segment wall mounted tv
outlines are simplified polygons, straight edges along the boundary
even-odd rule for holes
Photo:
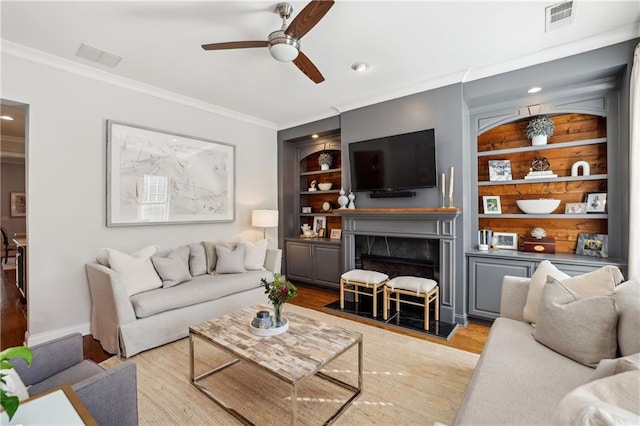
[[[430,129],[363,141],[349,144],[349,151],[352,191],[390,192],[416,188],[435,187],[437,182],[436,173],[435,130]]]

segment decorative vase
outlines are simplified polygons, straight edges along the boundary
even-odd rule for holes
[[[340,194],[337,200],[340,209],[344,209],[347,208],[347,205],[349,201],[348,197],[345,194],[345,192],[343,188],[342,187],[339,193]]]
[[[352,193],[354,192],[350,192],[348,196],[349,203],[348,205],[348,209],[355,209],[355,205],[354,203],[355,195]]]
[[[284,325],[282,319],[282,304],[274,304],[274,316],[275,326],[276,328],[281,327]]]
[[[546,145],[547,143],[547,135],[537,135],[532,137],[532,145]]]

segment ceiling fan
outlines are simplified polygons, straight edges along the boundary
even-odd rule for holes
[[[334,0],[311,0],[293,20],[287,28],[287,20],[291,15],[293,8],[289,3],[279,3],[275,10],[282,19],[282,29],[270,33],[267,41],[246,41],[215,43],[202,45],[203,50],[217,50],[247,48],[268,47],[273,58],[282,62],[292,62],[315,83],[320,83],[325,80],[318,69],[300,49],[300,39],[314,27],[324,16],[334,4]]]

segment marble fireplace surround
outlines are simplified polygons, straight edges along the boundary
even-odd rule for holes
[[[456,208],[410,208],[408,209],[364,209],[344,210],[340,211],[342,216],[343,258],[343,265],[346,270],[354,269],[356,265],[356,236],[371,236],[409,238],[434,239],[439,241],[439,266],[440,306],[440,320],[455,324],[455,291],[456,273],[455,262],[456,234],[455,219],[462,212]]]

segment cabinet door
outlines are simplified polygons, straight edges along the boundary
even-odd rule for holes
[[[315,274],[315,281],[319,284],[327,285],[335,288],[339,288],[339,283],[341,272],[341,251],[339,246],[334,247],[330,246],[315,245],[313,248],[314,270]]]
[[[500,312],[501,292],[502,279],[506,275],[522,277],[530,277],[535,269],[535,262],[500,259],[490,259],[479,257],[468,257],[468,264],[469,294],[469,314],[475,316],[491,319],[497,318]]]
[[[286,247],[286,259],[287,277],[290,279],[299,279],[309,281],[312,279],[312,263],[311,252],[312,246],[309,244],[304,244],[291,242],[287,242]]]

